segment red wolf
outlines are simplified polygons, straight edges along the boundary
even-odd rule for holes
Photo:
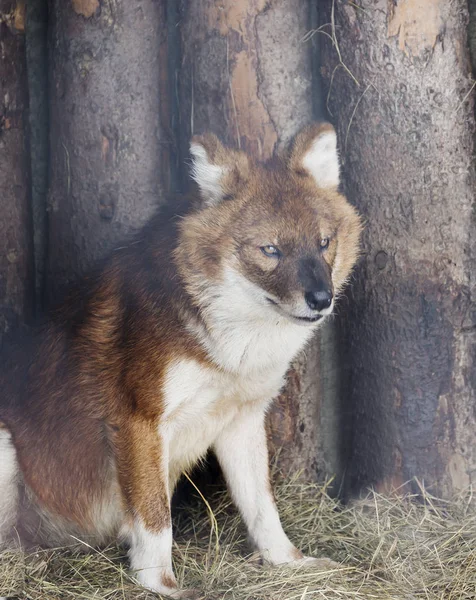
[[[252,542],[267,562],[323,565],[325,560],[304,557],[283,532],[270,485],[265,429],[266,408],[281,389],[288,366],[332,309],[358,257],[361,222],[356,211],[338,191],[339,170],[335,130],[327,123],[317,123],[300,132],[285,153],[261,165],[242,152],[226,149],[213,134],[191,140],[192,172],[199,192],[182,205],[172,205],[148,223],[134,242],[114,252],[98,272],[87,280],[84,291],[72,293],[27,340],[8,350],[7,366],[0,378],[0,543],[14,527],[45,544],[70,544],[73,536],[93,545],[118,540],[128,543],[131,566],[141,584],[155,591],[178,598],[195,597],[194,592],[178,590],[171,562],[172,538],[170,500],[178,478],[212,447],[222,468],[232,496],[245,521]]]

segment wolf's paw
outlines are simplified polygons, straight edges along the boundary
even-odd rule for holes
[[[285,564],[284,567],[295,568],[302,568],[323,571],[333,570],[342,566],[340,564],[328,558],[317,558],[313,557],[303,556],[303,557],[292,561]]]
[[[290,547],[286,552],[273,551],[272,553],[269,549],[266,553],[263,553],[263,561],[265,565],[287,568],[300,568],[324,571],[337,569],[343,567],[340,564],[328,558],[318,558],[306,556],[298,549],[294,547]]]
[[[205,597],[198,589],[181,589],[177,586],[177,582],[172,572],[159,573],[155,570],[150,569],[141,571],[136,574],[136,579],[141,586],[153,592],[162,596],[176,600],[199,600]]]
[[[145,588],[165,598],[169,598],[175,600],[204,600],[205,597],[201,591],[197,589],[192,588],[188,589],[180,589],[166,588],[166,589],[161,586],[153,588],[149,586]]]
[[[200,590],[196,589],[185,589],[181,590],[177,590],[169,594],[169,597],[175,600],[199,600],[204,599],[204,595]]]

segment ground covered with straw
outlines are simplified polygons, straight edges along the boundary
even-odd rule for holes
[[[250,554],[242,524],[225,493],[218,493],[210,499],[211,512],[201,500],[185,512],[180,512],[175,524],[177,530],[174,547],[175,570],[181,585],[202,589],[204,598],[238,600],[309,600],[313,599],[378,600],[457,600],[476,599],[476,508],[469,494],[448,502],[438,501],[423,492],[423,497],[387,498],[375,493],[346,507],[328,496],[325,487],[289,482],[277,486],[277,500],[285,529],[293,541],[309,555],[329,557],[340,563],[339,568],[325,572],[262,567],[255,555]],[[144,600],[156,597],[141,590],[128,575],[124,549],[111,548],[104,551],[82,554],[61,549],[37,551],[29,554],[5,550],[0,556],[0,596],[10,595],[35,600],[61,600],[70,598],[119,600],[132,599]]]

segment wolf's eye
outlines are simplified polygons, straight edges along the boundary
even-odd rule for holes
[[[327,237],[320,239],[320,248],[323,250],[327,249],[330,241],[328,237]]]
[[[281,253],[277,247],[271,245],[267,245],[267,246],[260,247],[260,249],[263,253],[265,256],[272,257],[277,257],[281,256]]]

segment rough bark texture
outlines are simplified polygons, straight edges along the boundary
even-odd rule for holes
[[[241,148],[262,159],[268,158],[278,142],[286,141],[302,126],[308,123],[312,117],[310,45],[301,42],[309,27],[309,4],[303,0],[281,0],[271,3],[261,0],[244,0],[219,2],[215,0],[203,0],[196,2],[189,1],[182,2],[181,19],[181,35],[183,54],[182,68],[180,74],[180,128],[186,155],[190,134],[211,130],[232,146]]]
[[[49,150],[48,139],[48,78],[47,55],[47,30],[48,22],[47,0],[28,0],[26,8],[26,35],[27,65],[29,96],[29,122],[30,144],[31,180],[31,199],[33,227],[33,241],[35,261],[35,307],[37,311],[41,309],[43,302],[47,233],[47,219],[48,161]]]
[[[183,159],[188,155],[188,144],[192,134],[212,131],[230,145],[247,151],[264,160],[313,118],[311,63],[311,44],[302,41],[310,27],[310,8],[307,0],[248,0],[230,1],[202,0],[181,2],[180,27],[182,54],[181,69],[178,74],[181,150]],[[280,465],[287,473],[301,468],[305,477],[314,479],[323,466],[319,449],[322,441],[320,435],[321,380],[319,374],[320,352],[317,339],[309,350],[295,364],[289,374],[287,388],[275,404],[270,416],[270,436],[274,452],[280,450]]]
[[[353,371],[348,395],[354,411],[353,454],[349,469],[351,487],[355,490],[372,483],[383,490],[395,487],[416,476],[439,494],[445,495],[476,482],[476,421],[475,230],[473,143],[475,131],[473,98],[467,42],[467,3],[463,1],[362,0],[357,4],[327,0],[323,5],[322,23],[331,23],[326,30],[334,36],[343,62],[324,35],[323,73],[329,87],[328,104],[341,135],[346,191],[367,218],[363,259],[355,279],[348,323],[348,359]]]
[[[51,163],[50,167],[48,277],[49,293],[54,296],[58,289],[90,268],[92,264],[132,230],[142,225],[155,209],[161,194],[161,164],[169,171],[163,155],[167,153],[167,137],[161,129],[159,112],[166,115],[168,110],[160,105],[167,100],[160,95],[166,76],[166,2],[161,0],[118,0],[103,2],[96,0],[50,0],[50,125]]]
[[[33,276],[32,230],[30,216],[30,172],[27,135],[28,123],[27,111],[28,99],[26,71],[25,28],[25,3],[19,0],[0,0],[0,216],[0,342],[2,336],[31,315],[34,285]]]

